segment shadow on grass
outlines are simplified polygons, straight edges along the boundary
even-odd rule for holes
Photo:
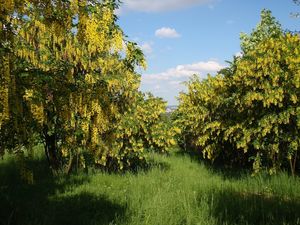
[[[94,167],[89,168],[89,173],[92,174],[97,174],[100,170],[104,173],[111,174],[116,174],[123,175],[127,173],[130,173],[134,175],[137,175],[142,172],[143,173],[147,173],[155,169],[165,172],[169,170],[170,170],[171,166],[168,162],[159,161],[155,158],[151,158],[147,160],[147,162],[140,164],[134,164],[132,163],[130,167],[124,168],[121,170],[118,169],[118,167],[106,167],[102,166]]]
[[[154,169],[158,169],[164,172],[168,171],[169,169],[170,171],[171,165],[169,163],[160,161],[157,161],[153,159],[151,159],[146,167],[142,168],[141,167],[139,171],[147,172]]]
[[[270,195],[262,195],[251,193],[240,193],[232,191],[224,191],[212,194],[209,202],[212,217],[217,218],[218,224],[230,224],[232,225],[237,224],[274,225],[281,224],[300,225],[300,199],[292,199],[286,198],[286,199]]]
[[[251,174],[251,167],[235,166],[228,167],[230,166],[225,166],[221,163],[215,162],[213,163],[209,160],[203,158],[202,153],[193,151],[185,151],[181,149],[180,149],[174,153],[176,157],[181,157],[186,156],[184,157],[189,157],[191,161],[205,165],[206,168],[224,179],[235,180],[240,179],[247,176],[247,175]]]
[[[196,162],[200,162],[201,160],[200,153],[196,153],[195,151],[190,151],[184,150],[178,147],[173,153],[175,156],[180,157],[186,156],[190,157],[191,160]]]
[[[125,207],[110,201],[104,196],[94,194],[85,192],[81,192],[74,194],[69,191],[73,186],[84,184],[89,182],[88,176],[53,177],[47,166],[47,163],[43,161],[34,161],[30,162],[35,178],[35,183],[32,185],[28,185],[21,181],[16,163],[12,160],[0,164],[0,225],[7,225],[17,224],[28,225],[40,224],[49,225],[65,225],[70,224],[74,225],[85,224],[89,225],[100,224],[111,224],[118,216],[122,216],[125,212]]]

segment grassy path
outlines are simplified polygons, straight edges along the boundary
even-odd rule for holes
[[[84,224],[89,225],[104,224],[153,225],[208,224],[217,225],[226,224],[230,225],[237,224],[289,224],[293,225],[300,224],[300,179],[290,177],[283,173],[272,177],[264,175],[253,177],[249,175],[236,173],[235,176],[229,176],[222,172],[214,171],[195,161],[186,156],[173,155],[168,157],[153,155],[155,164],[149,171],[142,171],[135,174],[129,173],[122,175],[98,172],[89,176],[83,175],[76,175],[66,178],[53,179],[46,168],[42,167],[39,161],[33,162],[37,182],[31,186],[25,185],[17,179],[17,172],[13,161],[9,159],[0,162],[0,224],[17,224],[32,225],[36,224],[55,225],[75,225]]]

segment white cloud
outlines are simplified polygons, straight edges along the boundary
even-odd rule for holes
[[[180,35],[175,29],[167,27],[163,27],[159,29],[158,28],[155,32],[155,36],[157,37],[164,38],[176,38],[180,37]]]
[[[152,47],[152,43],[146,42],[142,44],[141,43],[140,47],[143,52],[147,54],[151,54],[153,51]]]
[[[216,0],[123,0],[123,7],[124,7],[130,10],[148,12],[158,12],[175,10],[192,6],[208,4],[210,4]]]
[[[169,81],[168,83],[172,88],[177,89],[182,89],[184,86],[184,82],[182,81],[176,80],[172,80],[174,81]]]
[[[193,75],[196,74],[201,78],[206,78],[208,72],[213,75],[217,73],[221,69],[225,67],[216,60],[211,60],[205,61],[201,61],[196,63],[179,65],[173,68],[168,69],[164,72],[153,74],[144,74],[142,77],[142,81],[141,90],[145,92],[151,92],[155,95],[163,98],[168,101],[170,105],[178,104],[176,97],[182,91],[186,91],[186,87],[184,83],[186,81]]]
[[[215,73],[224,67],[216,61],[208,61],[206,62],[199,62],[192,64],[179,65],[175,68],[171,68],[164,72],[153,74],[143,75],[143,81],[149,83],[154,82],[158,80],[164,80],[166,81],[176,79],[180,79],[184,78],[185,79],[195,74],[199,75],[199,76],[204,78],[207,74],[208,73]]]

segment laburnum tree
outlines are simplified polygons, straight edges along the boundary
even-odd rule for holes
[[[115,157],[112,155],[107,155],[110,159],[103,162],[104,164],[117,165],[121,164],[121,167],[128,168],[132,167],[135,168],[143,163],[146,163],[147,159],[145,152],[150,151],[160,153],[166,153],[172,146],[176,145],[175,136],[180,133],[180,130],[168,123],[166,116],[166,102],[159,98],[154,97],[152,94],[143,94],[139,93],[133,106],[122,115],[115,134],[116,141],[114,142],[116,146],[112,148],[117,150]]]
[[[138,90],[140,83],[140,75],[135,72],[137,66],[145,67],[145,62],[143,54],[136,44],[126,40],[122,31],[116,23],[117,18],[113,12],[120,6],[118,0],[21,0],[7,0],[1,1],[0,34],[1,41],[0,52],[1,67],[0,106],[0,152],[11,151],[19,152],[28,151],[38,142],[42,142],[45,147],[45,153],[51,167],[55,170],[63,169],[67,172],[80,166],[85,167],[88,158],[98,165],[107,165],[109,160],[117,163],[114,167],[122,170],[124,162],[132,160],[144,160],[144,156],[135,154],[136,149],[132,148],[126,156],[120,154],[128,140],[119,138],[121,131],[128,132],[123,126],[123,117],[140,103],[142,94]],[[150,126],[156,125],[154,120]]]
[[[188,84],[188,93],[180,95],[177,124],[181,127],[183,134],[190,135],[190,141],[204,157],[212,161],[217,161],[227,165],[248,165],[251,161],[255,173],[266,168],[271,174],[281,169],[289,169],[293,175],[299,170],[299,155],[300,141],[299,137],[300,125],[300,63],[300,36],[282,32],[278,33],[279,26],[268,11],[262,11],[262,20],[257,29],[247,38],[242,40],[243,55],[235,59],[229,67],[222,70],[215,76],[201,81],[195,77]]]

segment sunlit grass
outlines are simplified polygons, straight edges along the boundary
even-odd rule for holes
[[[32,162],[36,181],[34,185],[25,185],[18,178],[18,174],[14,161],[7,158],[0,162],[0,224],[45,224],[49,225],[70,224],[121,224],[140,225],[147,224],[151,225],[208,224],[289,224],[293,225],[300,224],[300,179],[291,177],[284,173],[281,173],[271,177],[267,175],[259,175],[254,177],[244,172],[229,173],[219,170],[215,170],[186,156],[173,153],[169,156],[154,155],[150,157],[155,162],[149,170],[142,170],[137,173],[128,172],[124,174],[110,174],[102,172],[90,172],[88,176],[84,174],[73,175],[68,177],[64,176],[53,178],[42,159]]]

